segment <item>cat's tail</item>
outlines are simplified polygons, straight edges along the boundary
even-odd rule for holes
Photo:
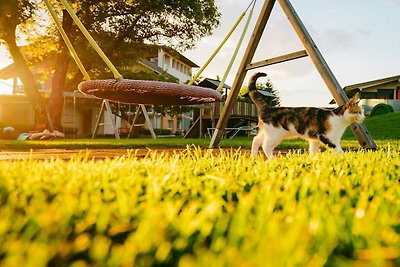
[[[263,110],[267,105],[267,103],[263,100],[262,96],[257,90],[256,86],[257,80],[260,77],[264,77],[268,75],[266,73],[258,72],[251,76],[250,81],[248,87],[249,93],[248,91],[249,96],[256,106],[259,111]]]

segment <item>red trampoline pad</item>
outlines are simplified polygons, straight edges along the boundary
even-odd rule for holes
[[[212,89],[196,86],[156,81],[122,79],[109,79],[105,80],[95,80],[83,81],[78,85],[78,89],[84,93],[99,98],[118,102],[129,103],[144,104],[161,105],[165,104],[172,105],[185,105],[215,102],[219,100],[221,95],[218,91]]]

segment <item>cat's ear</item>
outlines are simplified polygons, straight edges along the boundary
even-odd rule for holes
[[[358,105],[358,104],[360,100],[358,100],[354,97],[352,97],[348,102],[349,106],[351,106]]]

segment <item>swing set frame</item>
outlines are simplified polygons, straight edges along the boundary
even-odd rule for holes
[[[210,142],[209,147],[213,148],[217,146],[224,135],[232,108],[240,90],[241,86],[248,71],[256,68],[263,67],[288,61],[304,57],[309,56],[322,78],[337,104],[342,105],[348,102],[348,98],[313,40],[289,0],[265,0],[247,47],[239,67],[232,86]],[[281,7],[299,38],[306,50],[299,51],[269,59],[252,63],[252,60],[257,48],[276,1],[278,1]],[[359,143],[363,148],[376,150],[376,145],[370,134],[364,124],[360,123],[352,123],[351,128]]]

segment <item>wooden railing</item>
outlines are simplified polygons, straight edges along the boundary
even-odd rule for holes
[[[246,117],[257,117],[258,113],[256,107],[253,103],[237,102],[235,102],[231,112],[229,116]],[[221,113],[225,102],[218,102],[212,105],[215,106],[211,109],[205,109],[204,114],[204,116],[208,117],[212,116],[212,112],[214,113],[213,116],[218,117]]]

